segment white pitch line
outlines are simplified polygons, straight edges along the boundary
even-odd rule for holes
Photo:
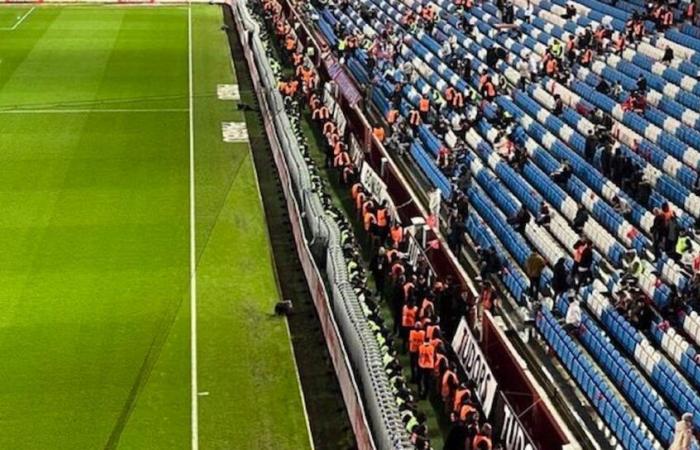
[[[35,9],[35,7],[32,7],[32,8],[19,18],[15,24],[11,27],[8,27],[0,28],[0,30],[7,31],[14,31]]]
[[[189,109],[183,108],[148,109],[59,109],[24,109],[20,108],[16,109],[0,109],[0,114],[77,114],[100,113],[180,113],[189,112]]]
[[[193,84],[192,5],[190,0],[188,10],[188,63],[189,85],[189,174],[190,184],[189,188],[190,202],[190,291],[191,335],[191,401],[192,405],[191,418],[191,432],[192,450],[198,450],[199,444],[198,421],[198,402],[197,355],[197,317],[196,266],[195,209],[195,169],[194,146]]]

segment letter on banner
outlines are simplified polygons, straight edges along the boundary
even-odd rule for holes
[[[478,343],[469,329],[466,321],[463,317],[454,336],[452,344],[462,367],[470,381],[474,382],[476,386],[476,395],[482,405],[485,416],[488,418],[491,412],[498,385],[489,366],[488,365]]]
[[[502,393],[499,393],[498,405],[497,410],[502,416],[502,420],[496,419],[494,422],[500,430],[500,440],[504,445],[506,450],[534,450],[534,445],[511,406]]]

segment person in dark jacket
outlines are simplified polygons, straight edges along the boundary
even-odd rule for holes
[[[608,83],[601,77],[599,82],[596,88],[597,91],[605,95],[609,94],[610,90],[610,87]]]
[[[538,214],[536,220],[536,224],[543,226],[548,226],[551,220],[549,207],[545,202],[541,202]]]
[[[372,260],[370,265],[370,269],[374,277],[377,295],[382,295],[384,290],[387,264],[386,251],[384,247],[379,247],[378,251]]]
[[[555,94],[554,96],[555,106],[554,104],[554,109],[552,110],[552,114],[556,116],[560,116],[562,114],[564,105],[562,100],[559,94]]]
[[[600,165],[602,174],[607,177],[610,177],[611,173],[611,169],[612,159],[613,156],[610,147],[606,145],[602,148],[600,156]]]
[[[642,94],[646,92],[647,88],[647,81],[644,75],[640,74],[636,81],[637,91],[638,91]]]
[[[594,133],[593,129],[590,129],[586,137],[585,142],[585,146],[584,150],[585,154],[585,158],[588,162],[592,162],[595,155],[598,144],[598,141]]]
[[[559,168],[550,174],[550,177],[552,181],[561,186],[566,184],[569,180],[573,171],[569,162],[566,159]]]
[[[501,263],[499,258],[494,249],[490,247],[485,248],[477,248],[477,254],[479,258],[480,274],[480,279],[486,280],[489,275],[497,273],[501,268]]]
[[[572,229],[578,233],[581,233],[589,217],[589,215],[584,205],[580,205],[573,220],[572,225]]]
[[[665,245],[665,241],[667,234],[666,220],[664,216],[659,208],[654,208],[653,212],[654,216],[653,224],[650,230],[652,237],[654,252],[655,256],[658,257],[661,255],[661,252]]]
[[[522,234],[525,230],[526,224],[530,222],[531,216],[530,214],[524,206],[521,206],[520,210],[512,217],[507,220],[508,224],[513,225],[514,230]]]
[[[554,292],[555,296],[557,296],[569,289],[569,272],[566,266],[566,258],[560,258],[555,264],[553,268],[553,275],[551,285]]]

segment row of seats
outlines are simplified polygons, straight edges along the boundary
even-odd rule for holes
[[[474,193],[470,193],[470,197],[474,202],[474,199],[480,206],[483,202],[483,205],[489,206],[486,202],[486,196],[481,192],[473,189]],[[478,229],[480,224],[473,214],[471,214],[467,221],[468,225],[468,229],[473,228]],[[490,217],[491,220],[489,222],[493,221],[498,222],[502,222],[502,217],[496,217],[497,218]],[[489,242],[487,238],[480,235],[486,234],[487,233],[482,233],[478,236],[482,236],[482,242],[484,243]],[[488,216],[486,210],[482,206],[481,208],[477,207],[476,209],[480,209],[482,213]],[[520,257],[515,257],[522,262],[522,254]],[[479,169],[479,173],[482,169]],[[474,165],[474,162],[471,163]],[[478,233],[474,233],[475,235]]]

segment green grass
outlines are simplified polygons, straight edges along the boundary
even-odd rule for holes
[[[31,7],[29,6],[23,5],[21,6],[7,6],[0,10],[0,31],[13,29],[12,28],[22,20],[22,16],[30,13]]]
[[[0,202],[3,206],[0,218],[0,345],[0,448],[32,449],[155,448],[190,448],[189,150],[187,9],[182,7],[41,7],[13,31],[0,31]],[[309,448],[309,443],[285,323],[268,315],[278,297],[257,187],[247,145],[221,142],[221,122],[242,120],[231,103],[216,99],[216,84],[234,81],[218,7],[193,7],[193,52],[195,95],[196,228],[198,268],[199,388],[209,394],[199,397],[200,448]],[[21,7],[0,8],[0,28],[12,27]],[[20,114],[18,109],[46,110],[40,113]],[[115,111],[119,109],[164,110],[151,112]]]

